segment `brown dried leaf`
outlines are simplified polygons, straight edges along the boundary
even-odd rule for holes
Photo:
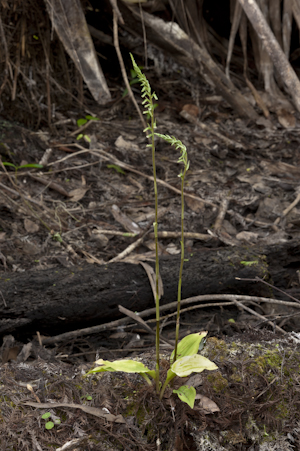
[[[277,117],[280,124],[285,128],[295,128],[296,124],[296,120],[295,116],[291,113],[284,109],[280,109],[282,110],[277,111]]]
[[[200,111],[198,107],[196,105],[192,104],[185,104],[182,109],[184,111],[185,111],[191,115],[197,118],[199,115]]]
[[[130,141],[125,140],[122,136],[123,135],[120,135],[115,142],[115,146],[122,151],[122,150],[129,151],[134,151],[138,152],[140,151],[140,147],[136,144]]]
[[[31,219],[26,218],[24,221],[24,226],[27,233],[35,233],[39,231],[39,225],[30,220]]]
[[[244,241],[252,243],[255,243],[257,240],[259,236],[257,233],[245,231],[242,231],[236,235],[236,239],[237,239],[240,241]]]
[[[187,205],[190,209],[196,213],[202,213],[205,208],[205,207],[204,203],[198,200],[190,198],[187,195],[185,198],[185,201]]]
[[[51,403],[53,402],[45,403],[37,403],[28,401],[23,403],[25,405],[31,406],[33,407],[46,409],[59,407],[63,407],[76,409],[80,409],[85,412],[89,414],[93,415],[99,418],[103,418],[107,421],[119,423],[127,423],[121,415],[116,416],[112,414],[108,413],[101,409],[94,407],[86,405],[75,404],[63,403]]]
[[[85,195],[88,190],[88,188],[84,188],[83,187],[75,189],[71,191],[70,191],[69,195],[70,197],[70,201],[75,202],[76,202],[82,199]]]
[[[199,394],[197,394],[195,398],[196,399],[198,400],[199,398],[199,407],[204,410],[204,413],[207,414],[213,413],[215,412],[219,412],[220,410],[216,403],[209,398],[203,395]]]
[[[141,228],[134,221],[121,211],[119,207],[116,205],[112,205],[111,210],[115,220],[121,224],[124,228],[126,230],[131,233],[135,233],[138,234],[142,232]]]

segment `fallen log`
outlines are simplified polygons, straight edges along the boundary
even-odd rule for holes
[[[68,268],[57,267],[41,271],[30,271],[20,274],[1,273],[0,278],[1,295],[0,310],[0,335],[14,332],[31,333],[35,332],[56,334],[64,331],[91,326],[121,317],[118,304],[133,311],[141,311],[154,305],[152,290],[143,266],[126,263],[116,263],[100,266],[85,264]],[[247,278],[264,277],[274,281],[275,286],[285,289],[290,280],[289,270],[296,274],[296,268],[300,261],[300,247],[298,243],[291,242],[267,247],[205,249],[186,256],[189,260],[184,265],[182,292],[182,299],[202,294],[221,294],[228,293],[253,295],[271,297],[272,293],[269,287],[251,282],[237,280],[236,278]],[[177,284],[179,268],[179,256],[174,257],[164,257],[160,259],[160,271],[164,286],[164,295],[161,300],[162,305],[177,300]],[[288,299],[281,295],[280,299]]]

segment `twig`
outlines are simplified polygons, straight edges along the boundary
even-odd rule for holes
[[[282,215],[275,220],[274,224],[275,226],[279,224],[279,223],[283,217],[287,216],[288,213],[299,203],[300,199],[300,193],[299,193],[294,201],[283,211]]]
[[[216,232],[221,229],[226,213],[228,209],[229,201],[229,200],[230,199],[226,198],[221,201],[221,206],[220,204],[219,210],[215,223],[214,227],[214,231]]]
[[[142,113],[133,94],[131,87],[129,83],[124,63],[122,55],[120,49],[119,45],[118,32],[118,14],[114,7],[113,8],[113,27],[114,45],[118,58],[121,70],[122,75],[129,95],[138,113],[144,129],[145,128],[148,127],[147,126]]]
[[[0,182],[0,187],[13,194],[17,196],[21,197],[20,193],[18,191],[14,190],[13,189],[8,187]],[[43,207],[43,205],[39,202],[35,200],[24,195],[23,194],[24,199],[33,203],[39,206],[39,207]]]
[[[128,246],[124,251],[120,253],[115,257],[108,261],[108,263],[111,263],[120,261],[126,257],[136,248],[143,242],[145,237],[149,232],[149,230],[147,230],[140,238],[133,243]]]
[[[93,123],[95,123],[95,121],[94,120],[90,120],[88,121],[80,127],[78,128],[74,131],[67,136],[75,136],[80,134],[81,133]]]
[[[254,279],[240,278],[236,277],[237,280],[245,281],[260,282],[280,292],[296,302],[300,304],[300,300],[292,296],[280,289],[275,286],[272,285],[265,281],[265,280],[258,277],[257,277]]]
[[[118,307],[121,313],[125,314],[139,324],[146,330],[151,334],[155,336],[156,334],[140,316],[129,310],[120,305]],[[172,346],[173,348],[174,344],[172,341],[166,339],[160,335],[160,339],[164,342]]]
[[[233,302],[239,307],[250,313],[255,316],[265,321],[270,325],[283,334],[284,334],[288,333],[285,331],[280,327],[275,324],[271,321],[264,319],[266,318],[248,307],[239,302],[234,299],[233,298]]]
[[[195,302],[209,301],[218,300],[231,301],[230,303],[210,304],[206,306],[213,306],[230,305],[234,304],[233,299],[237,300],[238,299],[245,302],[261,302],[293,307],[300,309],[300,304],[268,298],[252,296],[227,294],[214,294],[212,295],[201,295],[185,299],[181,301],[181,305],[191,304]],[[88,335],[101,332],[125,325],[130,322],[129,318],[121,318],[121,319],[88,328],[80,329],[62,334],[52,337],[43,338],[43,344],[54,344],[59,342],[76,338],[80,336]],[[177,301],[160,306],[160,310],[161,312],[172,309],[177,307]],[[140,317],[146,317],[155,314],[155,308],[151,308],[138,313]]]

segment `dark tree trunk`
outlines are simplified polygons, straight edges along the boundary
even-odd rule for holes
[[[68,269],[60,267],[42,271],[31,271],[21,274],[2,273],[0,277],[0,333],[5,334],[15,331],[45,332],[53,334],[72,329],[87,327],[119,318],[121,315],[118,309],[119,304],[133,311],[140,311],[154,306],[153,296],[148,278],[142,266],[125,263],[116,263],[109,265],[99,266],[86,264]],[[296,275],[296,270],[300,265],[300,245],[296,243],[287,243],[266,247],[204,249],[190,256],[184,267],[182,294],[182,299],[202,294],[228,293],[254,295],[270,297],[272,294],[269,288],[260,284],[236,280],[236,277],[242,278],[267,277],[271,278],[276,286],[286,289],[292,277]],[[165,257],[160,259],[160,271],[164,286],[164,295],[161,301],[162,304],[177,300],[177,284],[179,268],[179,257]],[[277,299],[282,297],[276,294]]]

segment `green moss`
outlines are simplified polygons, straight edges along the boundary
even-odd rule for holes
[[[276,405],[275,417],[279,419],[284,419],[288,418],[290,414],[290,410],[288,408],[288,402],[287,400],[283,400],[283,401],[277,404]]]
[[[221,361],[224,361],[228,356],[229,352],[228,347],[225,342],[224,340],[220,340],[215,337],[212,337],[207,340],[207,343],[209,351],[209,357],[212,361],[213,360],[217,358]]]
[[[243,380],[243,379],[237,367],[232,367],[232,373],[230,377],[231,380],[235,382],[242,382]]]
[[[221,393],[222,392],[227,388],[229,384],[226,378],[223,377],[219,371],[217,371],[212,373],[207,376],[207,380],[209,381],[212,386],[213,390],[217,393]]]

